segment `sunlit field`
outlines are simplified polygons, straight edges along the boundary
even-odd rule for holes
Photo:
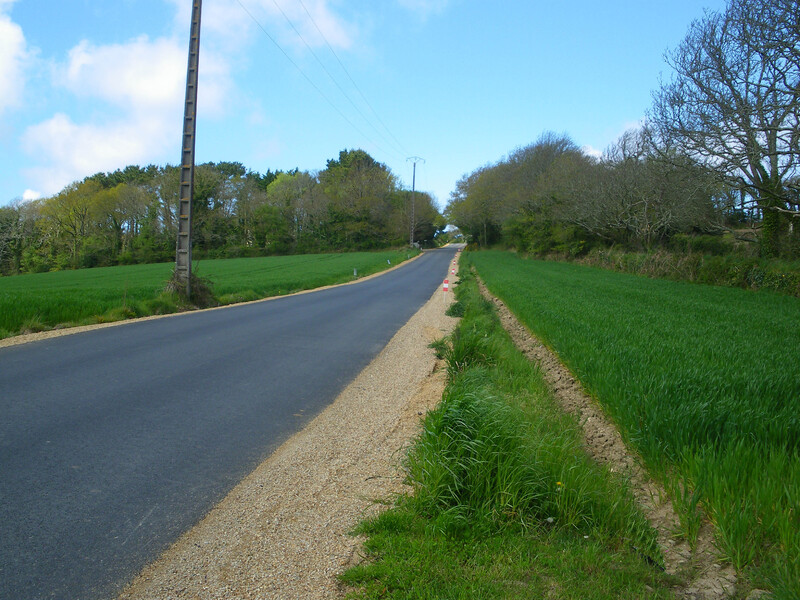
[[[569,264],[528,260],[505,252],[478,252],[464,255],[494,294],[499,295],[532,332],[553,349],[618,424],[629,444],[639,451],[652,472],[671,490],[682,513],[684,533],[692,540],[703,517],[714,522],[720,553],[739,569],[791,598],[800,596],[800,352],[800,299],[768,293],[655,280]]]
[[[173,269],[173,263],[163,263],[41,273],[0,278],[0,338],[24,331],[35,331],[66,324],[71,325],[116,320],[142,315],[174,312],[179,309],[178,302],[163,291]],[[211,281],[214,294],[220,304],[284,294],[352,280],[355,272],[360,277],[382,270],[406,260],[411,254],[408,250],[394,251],[210,260],[195,263],[194,273]]]

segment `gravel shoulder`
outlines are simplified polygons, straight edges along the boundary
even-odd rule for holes
[[[408,443],[419,430],[422,415],[440,401],[446,378],[428,344],[452,331],[456,320],[443,314],[453,295],[437,291],[395,336],[373,362],[330,405],[303,430],[288,440],[155,562],[144,569],[119,596],[120,600],[160,599],[314,599],[343,597],[344,591],[335,577],[358,559],[361,540],[348,534],[360,520],[380,509],[382,501],[404,491],[401,463]]]

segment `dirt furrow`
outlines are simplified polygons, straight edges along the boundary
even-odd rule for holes
[[[664,556],[666,572],[679,576],[687,584],[675,590],[679,597],[688,600],[720,600],[734,596],[736,586],[736,575],[731,565],[722,565],[716,557],[711,524],[703,524],[694,550],[678,533],[680,525],[679,518],[664,488],[649,477],[634,453],[627,448],[617,428],[553,352],[541,343],[511,312],[501,300],[492,296],[483,283],[479,282],[482,294],[494,303],[502,323],[519,349],[530,359],[539,365],[555,397],[564,410],[577,417],[581,426],[587,452],[600,463],[607,464],[612,471],[620,473],[630,481],[631,488],[646,517],[658,534],[658,542]]]

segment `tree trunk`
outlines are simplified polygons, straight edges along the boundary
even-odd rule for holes
[[[790,237],[789,250],[790,258],[796,259],[800,257],[800,217],[795,215],[790,220]]]
[[[788,223],[784,214],[776,210],[772,210],[768,207],[764,207],[763,212],[760,246],[760,253],[763,258],[776,258],[781,256],[784,244],[783,239],[786,232]]]

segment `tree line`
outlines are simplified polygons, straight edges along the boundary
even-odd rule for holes
[[[362,150],[344,150],[321,171],[255,172],[236,162],[207,163],[196,166],[193,202],[194,257],[206,258],[374,249],[408,244],[413,230],[415,242],[430,244],[446,225],[430,194],[416,192],[413,214],[411,210],[411,192],[403,189],[389,168]],[[174,260],[177,229],[177,210],[179,195],[179,167],[130,166],[112,173],[99,173],[72,184],[50,197],[0,207],[0,273],[6,274]]]
[[[577,255],[598,244],[620,244],[638,250],[672,242],[680,234],[733,232],[738,238],[755,243],[762,257],[800,257],[800,24],[799,0],[731,0],[724,11],[709,13],[692,23],[683,42],[665,56],[674,73],[653,94],[653,104],[642,127],[625,133],[598,159],[586,154],[565,134],[546,133],[536,142],[461,177],[449,199],[446,214],[472,241],[485,245],[503,241],[522,250],[545,254],[553,251]]]

